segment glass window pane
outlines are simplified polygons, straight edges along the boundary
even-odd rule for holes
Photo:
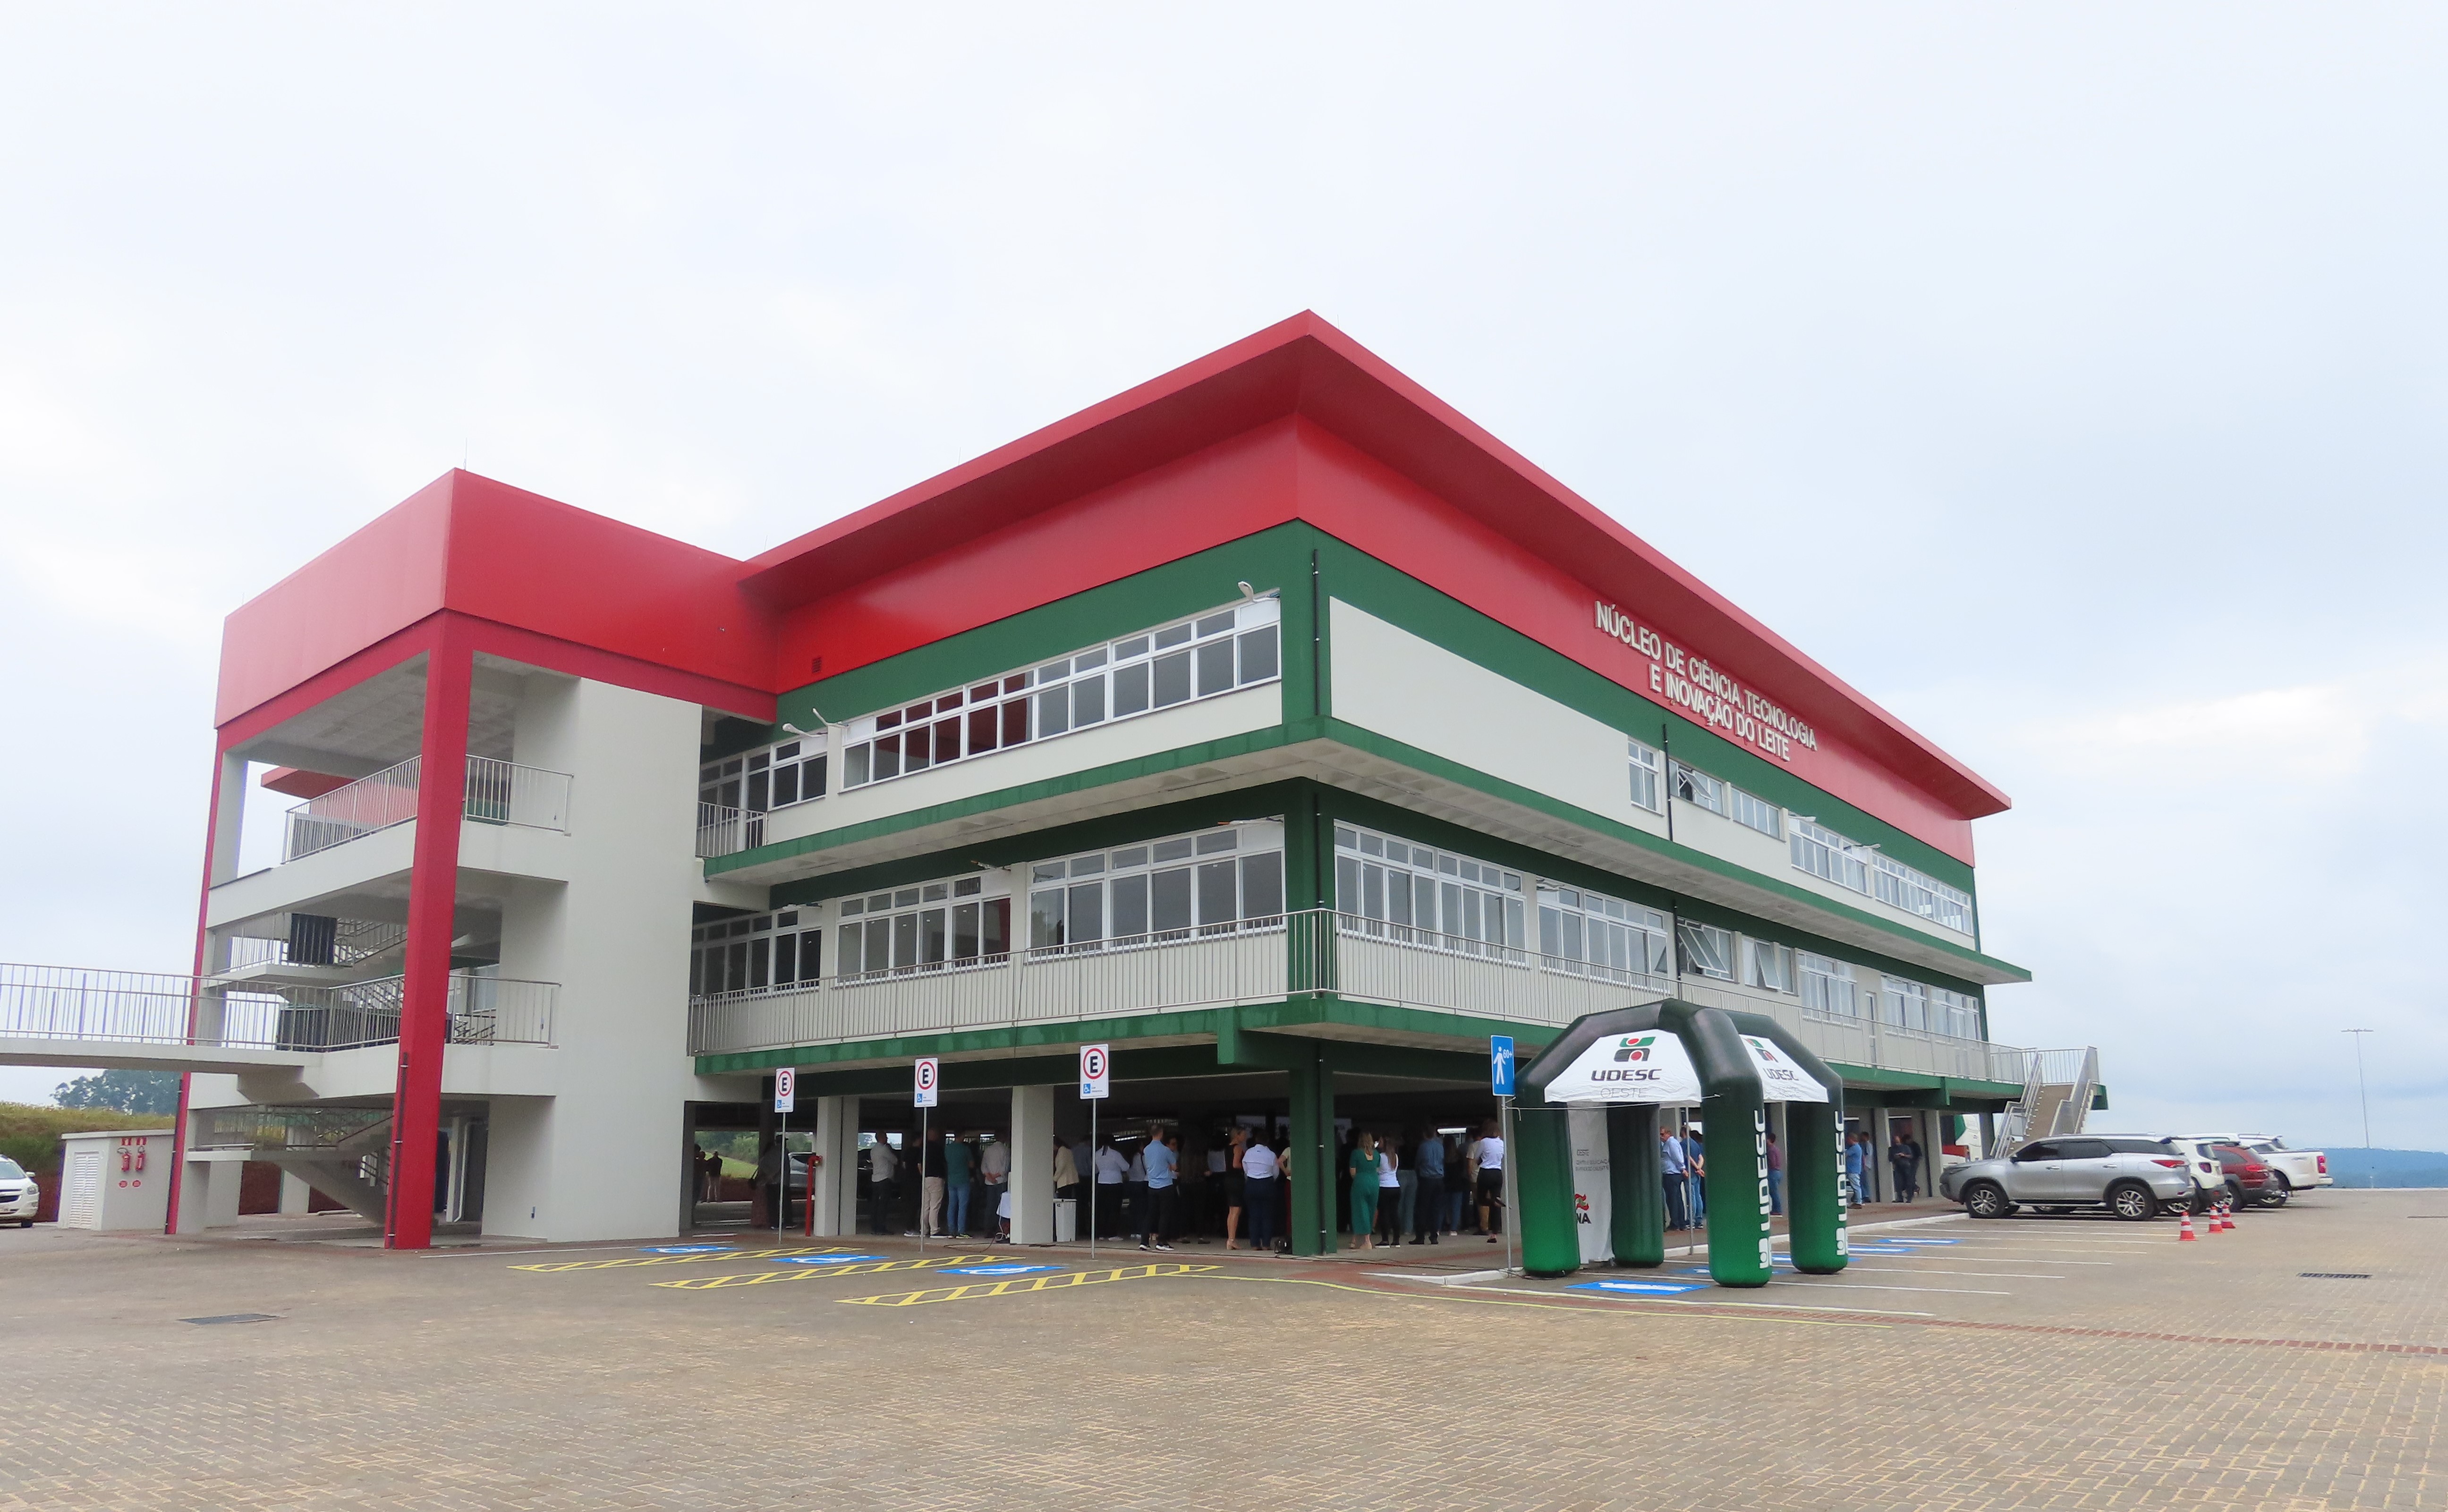
[[[1069,688],[1065,686],[1042,690],[1037,696],[1037,729],[1040,738],[1060,735],[1069,729]]]
[[[890,966],[889,919],[870,918],[864,926],[866,970],[871,972],[887,969]]]
[[[1238,681],[1247,684],[1273,678],[1278,674],[1277,626],[1268,625],[1239,637],[1239,658]]]
[[[1103,885],[1100,882],[1091,882],[1069,887],[1065,922],[1072,944],[1103,939]]]
[[[1363,867],[1363,904],[1360,911],[1369,918],[1382,920],[1385,916],[1384,886],[1385,872],[1383,867],[1371,864]]]
[[[1197,694],[1203,697],[1229,690],[1234,685],[1233,642],[1227,639],[1200,644],[1196,649],[1197,674]]]
[[[843,925],[838,933],[839,970],[846,974],[856,974],[864,969],[863,928],[858,925]]]
[[[905,773],[914,773],[931,766],[932,739],[932,725],[905,729],[903,739],[903,766]]]
[[[1193,638],[1193,627],[1187,622],[1167,627],[1155,633],[1153,639],[1155,647],[1160,650],[1183,644]]]
[[[1406,926],[1412,924],[1411,892],[1407,878],[1400,871],[1389,873],[1389,885],[1387,893],[1387,917],[1390,923]]]
[[[1158,658],[1154,663],[1154,705],[1160,708],[1187,700],[1192,695],[1192,680],[1191,653],[1185,651]]]
[[[975,959],[980,952],[979,939],[980,906],[976,903],[957,905],[951,911],[951,956],[958,961]]]
[[[1192,922],[1192,878],[1190,869],[1180,868],[1154,873],[1150,878],[1150,921],[1152,928],[1159,933],[1187,929]]]
[[[1192,854],[1192,841],[1185,836],[1157,842],[1153,848],[1153,859],[1158,862],[1186,858]]]
[[[1075,675],[1104,666],[1107,660],[1107,654],[1104,649],[1099,648],[1079,654],[1072,659]]]
[[[879,737],[873,744],[873,776],[878,780],[893,777],[901,773],[900,736],[896,734]]]
[[[1197,853],[1203,855],[1219,853],[1235,850],[1238,844],[1238,831],[1232,828],[1218,828],[1195,836],[1195,850]]]
[[[1070,673],[1070,663],[1067,658],[1044,664],[1036,669],[1036,679],[1040,684],[1067,678]]]
[[[1231,859],[1203,863],[1197,867],[1197,916],[1201,924],[1230,923],[1239,916],[1236,892],[1237,863]]]
[[[782,767],[773,773],[772,806],[777,808],[798,802],[798,789],[799,768],[794,764]]]
[[[985,903],[984,936],[983,943],[985,955],[1001,956],[1008,952],[1011,900],[1007,898],[989,899]]]
[[[934,908],[919,914],[920,927],[919,960],[925,964],[939,964],[947,959],[947,909]]]
[[[847,749],[845,756],[845,787],[862,786],[870,780],[870,748],[866,744]]]
[[[1148,879],[1144,873],[1115,877],[1110,884],[1112,935],[1118,939],[1137,937],[1148,933]]]
[[[772,954],[772,979],[776,986],[790,985],[797,980],[797,936],[794,934],[780,934],[775,938]]]
[[[801,982],[813,982],[820,976],[822,930],[811,928],[800,934],[799,968]]]
[[[1437,929],[1437,885],[1427,877],[1415,876],[1410,880],[1414,896],[1413,923],[1419,928]]]
[[[1283,913],[1284,890],[1283,856],[1278,851],[1242,857],[1240,862],[1241,913],[1243,918],[1271,918]]]
[[[1339,911],[1347,913],[1360,912],[1359,861],[1349,856],[1340,856],[1337,860],[1337,886],[1336,906]]]
[[[1113,675],[1113,717],[1119,718],[1144,711],[1150,706],[1150,668],[1148,663],[1140,662],[1118,668]]]
[[[1540,910],[1540,952],[1547,957],[1560,957],[1562,953],[1562,920],[1564,916],[1559,909],[1543,906]]]
[[[1205,617],[1195,622],[1195,634],[1201,638],[1219,634],[1233,628],[1234,622],[1234,611],[1228,610],[1217,614]]]
[[[1138,636],[1115,643],[1114,654],[1117,660],[1127,660],[1146,655],[1150,648],[1150,637]]]
[[[934,759],[937,764],[957,760],[961,756],[962,720],[958,717],[941,721],[934,726]]]
[[[908,967],[918,963],[919,915],[913,912],[898,915],[890,921],[892,928],[892,966],[897,968]]]
[[[971,709],[967,720],[967,752],[973,756],[995,750],[1002,718],[994,706]]]
[[[1442,884],[1441,931],[1449,935],[1463,935],[1464,931],[1462,927],[1463,909],[1463,890],[1457,884]]]
[[[1061,946],[1065,942],[1063,926],[1064,891],[1060,889],[1049,889],[1030,894],[1031,927],[1030,944],[1033,948],[1043,948]]]
[[[989,681],[969,689],[969,699],[974,702],[993,699],[999,696],[1000,684],[995,681]]]
[[[1117,869],[1143,867],[1148,861],[1148,851],[1146,847],[1140,846],[1115,851],[1112,854],[1112,865]]]
[[[1000,743],[1004,748],[1024,742],[1030,738],[1029,718],[1031,700],[1025,698],[1017,698],[1002,705],[1002,736]]]
[[[1101,722],[1105,717],[1106,679],[1101,677],[1091,677],[1074,683],[1072,690],[1072,723],[1075,728]]]

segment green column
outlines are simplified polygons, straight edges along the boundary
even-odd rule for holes
[[[1846,1200],[1843,1152],[1843,1115],[1840,1103],[1787,1103],[1786,1192],[1792,1260],[1804,1273],[1824,1274],[1839,1272],[1846,1265]],[[1841,1089],[1829,1089],[1841,1100]]]
[[[1611,1179],[1612,1249],[1616,1265],[1644,1267],[1661,1266],[1664,1258],[1664,1212],[1661,1156],[1656,1130],[1658,1109],[1650,1105],[1616,1105],[1606,1112]]]
[[[1534,1276],[1561,1276],[1578,1270],[1580,1258],[1574,1166],[1568,1110],[1561,1106],[1517,1106],[1513,1118],[1513,1139],[1506,1156],[1513,1164],[1518,1211],[1507,1217],[1517,1225],[1523,1272]]]
[[[1767,1179],[1765,1105],[1753,1083],[1749,1093],[1733,1088],[1704,1097],[1706,1223],[1711,1275],[1722,1287],[1755,1287],[1765,1285],[1772,1275],[1769,1203]]]
[[[1335,1206],[1333,1074],[1325,1062],[1324,1045],[1306,1040],[1298,1042],[1305,1052],[1289,1070],[1291,1089],[1291,1249],[1297,1255],[1331,1254],[1336,1249]]]

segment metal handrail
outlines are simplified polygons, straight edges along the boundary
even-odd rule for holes
[[[412,757],[293,807],[287,812],[282,859],[290,862],[417,817],[422,757]],[[480,822],[566,832],[572,779],[571,775],[489,757],[467,756],[462,807],[464,817]]]
[[[763,844],[764,813],[699,801],[695,855],[701,859],[732,854]]]
[[[187,1047],[320,1052],[395,1043],[399,1039],[404,976],[334,985],[296,985],[0,963],[0,1038]],[[552,1044],[558,984],[501,978],[480,968],[449,974],[447,1036],[450,1043]]]

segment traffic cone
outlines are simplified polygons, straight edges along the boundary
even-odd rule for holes
[[[2223,1197],[2218,1206],[2215,1226],[2221,1231],[2232,1231],[2235,1227],[2230,1215],[2230,1200]]]
[[[2181,1212],[2178,1242],[2198,1242],[2190,1207]]]

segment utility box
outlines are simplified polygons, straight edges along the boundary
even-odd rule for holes
[[[1054,1243],[1074,1243],[1078,1237],[1078,1214],[1079,1204],[1076,1199],[1057,1198],[1054,1204]]]
[[[100,1231],[163,1231],[166,1225],[173,1151],[173,1131],[166,1129],[155,1131],[95,1131],[62,1135],[59,1217],[60,1225]]]

